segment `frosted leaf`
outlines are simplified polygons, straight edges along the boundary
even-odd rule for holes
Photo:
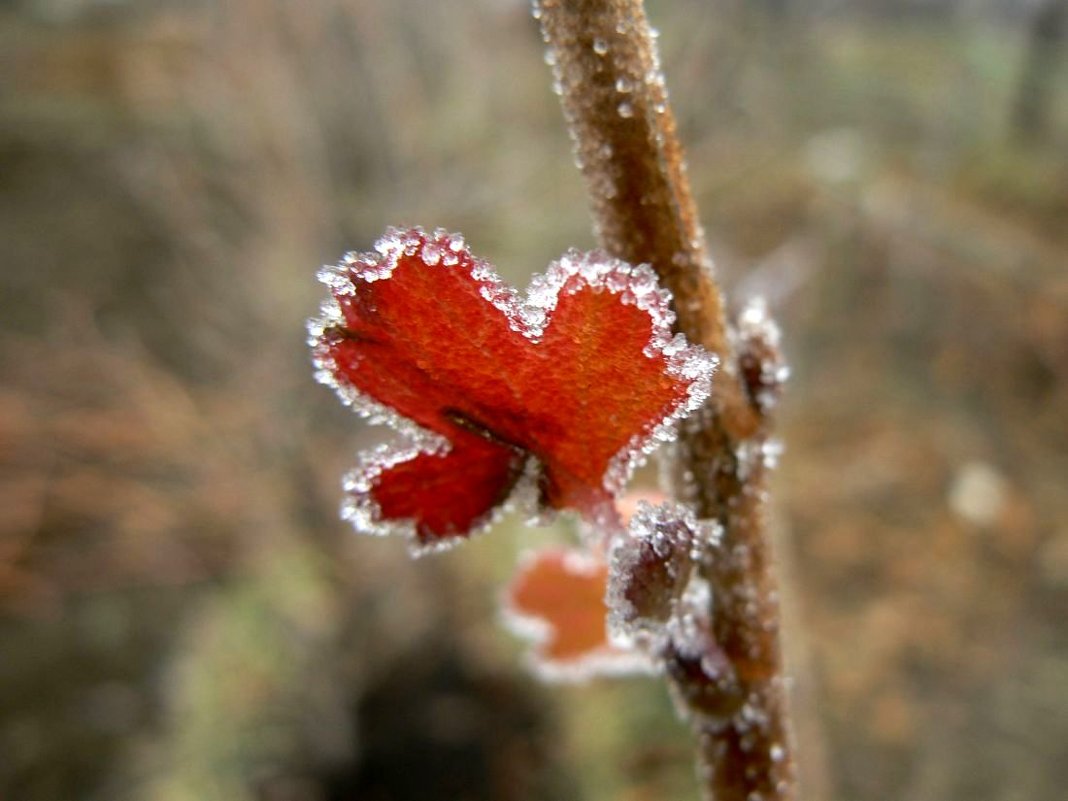
[[[416,534],[415,526],[412,520],[386,520],[370,492],[381,474],[395,466],[427,453],[446,453],[450,447],[446,439],[427,433],[418,442],[405,446],[382,445],[362,454],[356,466],[343,476],[342,486],[347,494],[340,506],[340,517],[359,531],[378,536],[396,535],[406,540],[413,557],[449,549],[462,540],[445,539],[429,544],[420,541]],[[506,511],[503,506],[494,509],[470,531],[469,536],[474,536],[490,529]]]
[[[371,253],[346,255],[340,264],[319,272],[331,293],[307,328],[318,380],[334,388],[344,402],[370,421],[390,424],[406,435],[410,445],[373,453],[348,480],[344,516],[362,530],[405,533],[418,551],[435,549],[491,522],[500,506],[526,486],[540,486],[537,505],[543,512],[574,507],[587,520],[610,529],[618,523],[612,503],[636,466],[661,443],[673,439],[677,421],[701,406],[708,396],[716,357],[672,334],[671,299],[648,266],[632,266],[599,253],[567,252],[521,294],[502,282],[489,264],[473,256],[459,234],[415,229],[386,231]],[[477,503],[470,498],[472,469],[479,482]],[[610,305],[595,299],[606,292],[616,298]],[[627,331],[628,350],[622,348],[619,331]],[[419,480],[420,472],[435,471],[433,479]],[[562,312],[561,298],[576,298]],[[550,328],[562,313],[560,329]]]
[[[532,669],[543,679],[554,681],[581,682],[597,675],[617,675],[651,672],[653,662],[643,653],[609,639],[606,627],[605,586],[607,567],[603,559],[591,553],[572,549],[549,548],[524,554],[518,569],[502,596],[501,613],[504,624],[518,636],[531,641],[532,648],[527,657]]]

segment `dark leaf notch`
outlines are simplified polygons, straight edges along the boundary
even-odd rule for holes
[[[524,296],[502,282],[489,264],[473,256],[460,235],[416,229],[388,231],[371,253],[351,254],[319,274],[332,293],[308,328],[318,379],[336,389],[342,400],[373,421],[389,423],[406,435],[406,444],[386,446],[366,455],[346,478],[343,514],[360,532],[405,534],[417,553],[447,546],[488,525],[508,500],[523,499],[532,514],[574,508],[585,521],[610,531],[621,528],[614,502],[636,464],[661,442],[674,436],[674,422],[705,401],[716,358],[670,332],[674,321],[669,296],[647,266],[632,266],[598,253],[568,252],[533,281]]]

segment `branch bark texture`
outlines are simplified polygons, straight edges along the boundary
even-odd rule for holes
[[[778,601],[765,516],[769,415],[782,370],[774,328],[753,308],[730,325],[723,297],[713,275],[657,55],[656,42],[640,0],[534,0],[535,16],[539,19],[566,118],[590,196],[596,234],[602,249],[627,262],[651,264],[674,297],[679,331],[721,357],[709,406],[684,424],[677,449],[677,495],[694,505],[699,516],[719,521],[723,528],[722,546],[697,567],[713,589],[707,635],[696,651],[692,640],[669,643],[663,656],[674,694],[692,724],[698,740],[699,768],[706,795],[720,801],[790,801],[796,797],[796,775],[788,722],[779,633]]]

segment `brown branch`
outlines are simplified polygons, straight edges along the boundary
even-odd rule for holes
[[[764,515],[766,471],[767,404],[760,397],[767,374],[779,364],[776,342],[757,336],[747,341],[727,324],[724,299],[713,277],[651,31],[639,0],[534,0],[576,152],[590,195],[596,234],[604,250],[631,263],[650,263],[673,294],[679,331],[719,355],[722,361],[709,407],[683,425],[678,450],[679,495],[694,504],[700,516],[718,520],[724,528],[723,548],[699,567],[714,591],[708,652],[696,655],[681,646],[669,648],[666,659],[668,677],[698,736],[700,770],[705,791],[718,801],[787,801],[796,797],[795,771],[788,725],[779,637],[777,594]]]

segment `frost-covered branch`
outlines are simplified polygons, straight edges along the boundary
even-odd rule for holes
[[[534,9],[549,49],[547,55],[589,191],[596,233],[603,249],[630,263],[650,263],[674,298],[678,330],[722,358],[712,397],[704,410],[683,423],[674,467],[677,499],[692,504],[701,518],[720,524],[720,543],[699,556],[698,572],[711,589],[707,624],[674,633],[662,647],[669,680],[698,737],[702,779],[705,790],[718,801],[785,801],[796,797],[795,770],[788,724],[779,633],[778,600],[765,518],[766,476],[776,453],[768,438],[769,416],[785,373],[778,348],[777,331],[758,306],[748,308],[732,327],[727,321],[724,298],[713,277],[657,55],[655,38],[639,0],[535,0]]]

